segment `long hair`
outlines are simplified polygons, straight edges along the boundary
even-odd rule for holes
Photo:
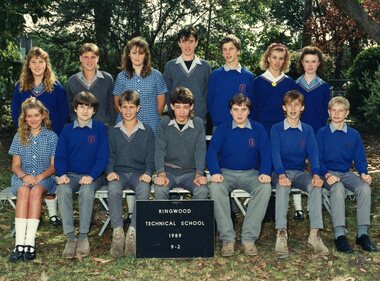
[[[281,71],[285,73],[289,71],[290,63],[290,57],[289,52],[285,45],[284,45],[280,43],[272,43],[267,49],[265,52],[262,56],[260,62],[260,68],[265,71],[269,68],[268,56],[269,57],[273,51],[285,52],[284,60],[284,64],[282,66]]]
[[[35,85],[33,75],[29,67],[30,60],[33,58],[40,58],[44,59],[46,63],[46,67],[43,78],[42,82],[46,91],[52,93],[54,88],[54,84],[56,80],[56,78],[51,65],[48,53],[42,49],[38,47],[33,47],[29,52],[24,63],[20,77],[19,81],[20,83],[20,91],[29,91],[33,89]]]
[[[121,61],[121,69],[125,70],[127,72],[128,78],[130,80],[133,76],[134,70],[130,56],[131,51],[135,48],[136,48],[138,52],[143,53],[145,54],[144,63],[140,76],[144,78],[151,74],[152,70],[151,63],[151,54],[149,48],[149,46],[145,39],[141,37],[136,37],[132,39],[131,39],[124,48]]]
[[[23,102],[21,108],[21,112],[18,121],[18,126],[19,140],[20,144],[24,145],[28,145],[29,143],[29,138],[31,131],[30,127],[26,121],[27,111],[30,109],[37,109],[40,114],[44,117],[42,121],[41,126],[46,128],[49,129],[51,128],[51,123],[48,110],[43,104],[42,102],[38,100],[34,97],[30,97]]]

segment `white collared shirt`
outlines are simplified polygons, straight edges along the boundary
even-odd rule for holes
[[[342,132],[347,133],[347,126],[345,122],[342,128],[343,129],[338,129],[334,126],[332,122],[329,124],[329,125],[331,132],[334,133],[336,131],[344,131]]]
[[[86,127],[90,127],[88,128],[92,129],[92,124],[93,122],[92,117],[85,125],[81,127],[79,124],[77,119],[75,120],[74,121],[73,128],[82,127],[80,128]]]
[[[115,128],[120,128],[121,131],[129,137],[139,130],[140,129],[145,130],[145,128],[143,124],[140,120],[136,120],[138,121],[134,128],[133,129],[131,133],[128,133],[127,129],[124,125],[123,120],[119,122],[115,125]]]
[[[287,76],[283,73],[281,73],[278,77],[274,77],[270,71],[268,70],[267,70],[261,75],[267,80],[273,82],[277,82],[284,78],[285,77]]]
[[[249,120],[248,118],[245,122],[246,123],[242,126],[244,127],[239,127],[233,119],[232,122],[232,129],[239,128],[247,128],[252,130],[252,126],[250,121]]]
[[[286,130],[290,128],[296,128],[300,130],[300,131],[304,131],[302,129],[301,121],[299,121],[296,127],[291,127],[291,126],[288,121],[286,117],[283,122],[284,122],[284,130]]]
[[[235,70],[240,73],[241,73],[242,66],[241,68],[240,62],[236,68],[232,68],[228,67],[225,63],[223,67],[226,72],[227,72],[231,70]]]
[[[188,69],[182,57],[183,56],[179,56],[176,60],[176,64],[181,64],[184,70],[188,73],[189,73],[195,68],[197,64],[201,65],[202,64],[200,58],[195,55],[190,68]]]
[[[179,127],[174,117],[173,120],[172,118],[168,124],[168,126],[173,126],[179,130],[180,131],[183,131],[187,129],[188,128],[194,128],[194,124],[192,119],[190,117],[187,122],[182,129],[182,130]]]

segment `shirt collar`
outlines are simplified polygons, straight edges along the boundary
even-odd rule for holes
[[[309,84],[306,80],[304,76],[305,75],[301,75],[296,81],[297,84],[299,84],[307,90],[311,90],[315,88],[324,83],[324,81],[318,76],[316,76]]]
[[[182,57],[183,56],[179,56],[176,60],[176,64],[181,64],[184,70],[188,72],[189,73],[195,68],[197,64],[201,65],[202,63],[200,59],[196,54],[194,57],[194,59],[190,68],[191,69],[188,69]]]
[[[272,82],[277,82],[281,80],[285,77],[287,76],[283,73],[282,73],[277,77],[275,78],[269,70],[266,70],[262,75],[264,78]]]
[[[96,70],[96,72],[90,83],[90,85],[92,85],[94,81],[98,79],[98,78],[102,78],[103,80],[104,76],[100,71]],[[83,71],[81,71],[77,73],[77,75],[81,82],[82,81],[86,86],[88,83],[85,77],[84,76]]]
[[[249,120],[248,118],[245,122],[245,123],[243,127],[239,127],[235,122],[236,121],[232,120],[232,129],[239,128],[247,128],[252,130],[252,125],[250,121]]]
[[[143,130],[145,130],[145,127],[141,121],[139,119],[137,123],[130,134],[128,132],[126,128],[123,123],[123,120],[121,121],[115,125],[115,128],[120,128],[120,130],[124,133],[129,136],[131,135],[140,129]]]
[[[92,128],[93,121],[91,118],[88,123],[82,127],[89,127],[91,130]],[[76,118],[76,120],[74,122],[73,128],[75,128],[80,127],[78,122]]]
[[[175,118],[173,118],[173,120],[172,118],[168,124],[168,126],[173,126],[179,130],[180,131],[183,131],[187,129],[188,128],[193,128],[194,130],[194,126],[193,119],[189,118],[187,122],[182,129],[183,130],[180,130],[180,129],[176,121],[175,122]]]
[[[284,130],[286,130],[290,128],[292,128],[287,119],[288,118],[285,118],[283,124],[284,122]],[[294,126],[293,128],[300,129],[298,130],[303,131],[302,129],[302,125],[300,120],[295,128]]]
[[[242,69],[240,62],[236,68],[232,68],[228,67],[225,63],[223,67],[226,72],[230,71],[231,70],[235,70],[240,73],[241,73],[241,69]]]
[[[332,122],[329,124],[329,125],[331,132],[334,133],[336,131],[344,131],[342,132],[347,133],[347,126],[345,122],[342,128],[343,129],[338,129],[334,126]]]

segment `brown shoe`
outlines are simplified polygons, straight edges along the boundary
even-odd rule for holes
[[[288,238],[286,229],[279,229],[277,232],[277,237],[276,241],[275,250],[276,254],[280,256],[285,256],[289,255],[289,252],[287,244],[287,240]]]
[[[245,242],[243,243],[242,244],[243,250],[245,254],[249,256],[253,256],[258,255],[258,252],[256,247],[254,243],[252,242]]]
[[[234,254],[234,249],[235,243],[233,242],[223,242],[223,243],[221,251],[221,256],[226,257],[233,256]]]
[[[329,250],[325,245],[322,240],[318,235],[314,236],[310,235],[308,239],[308,243],[314,250],[316,254],[321,255],[328,255],[330,254]]]
[[[135,228],[131,226],[129,226],[126,236],[125,241],[125,246],[124,255],[128,256],[132,256],[135,257],[136,255],[136,237]]]
[[[64,250],[61,257],[71,259],[75,258],[76,254],[77,240],[67,240]]]
[[[122,227],[118,227],[113,229],[113,235],[112,242],[111,246],[110,253],[113,258],[118,258],[123,256],[124,254],[124,250],[125,236],[124,231]]]
[[[85,257],[89,255],[90,251],[90,248],[88,239],[86,236],[86,238],[82,240],[78,240],[76,250],[76,255],[80,255],[81,257]]]

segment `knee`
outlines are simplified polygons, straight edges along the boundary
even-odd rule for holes
[[[345,189],[342,183],[338,182],[331,186],[330,192],[331,194],[331,199],[332,197],[334,201],[339,200],[345,200]]]
[[[107,187],[108,192],[108,196],[110,197],[117,196],[121,196],[122,194],[122,187],[118,181],[113,181],[109,183]]]
[[[29,198],[30,190],[29,188],[23,185],[23,186],[20,187],[17,191],[17,199],[20,200],[27,200]]]
[[[209,191],[211,199],[212,198],[218,197],[224,195],[224,196],[228,196],[228,192],[226,188],[221,184],[220,183],[216,183],[212,182],[209,186]]]
[[[207,186],[199,186],[201,187],[196,187],[195,186],[193,195],[194,199],[207,199],[208,195],[208,190]]]
[[[269,196],[270,198],[272,192],[272,188],[271,184],[261,184],[258,190],[259,193],[266,198],[266,196],[269,200]],[[290,188],[282,188],[289,191],[290,193]]]
[[[93,198],[95,193],[94,189],[92,185],[82,185],[79,190],[79,195],[82,196],[89,197]]]
[[[64,197],[67,196],[72,197],[72,192],[73,194],[72,187],[71,189],[70,185],[58,185],[56,193],[57,193],[58,198],[62,197],[63,195]]]
[[[38,185],[36,186],[32,189],[30,191],[29,198],[34,201],[41,200],[44,189],[42,186]]]
[[[359,195],[365,198],[368,197],[370,198],[371,194],[371,190],[370,186],[366,183],[363,182],[357,189],[357,193],[358,197]]]

